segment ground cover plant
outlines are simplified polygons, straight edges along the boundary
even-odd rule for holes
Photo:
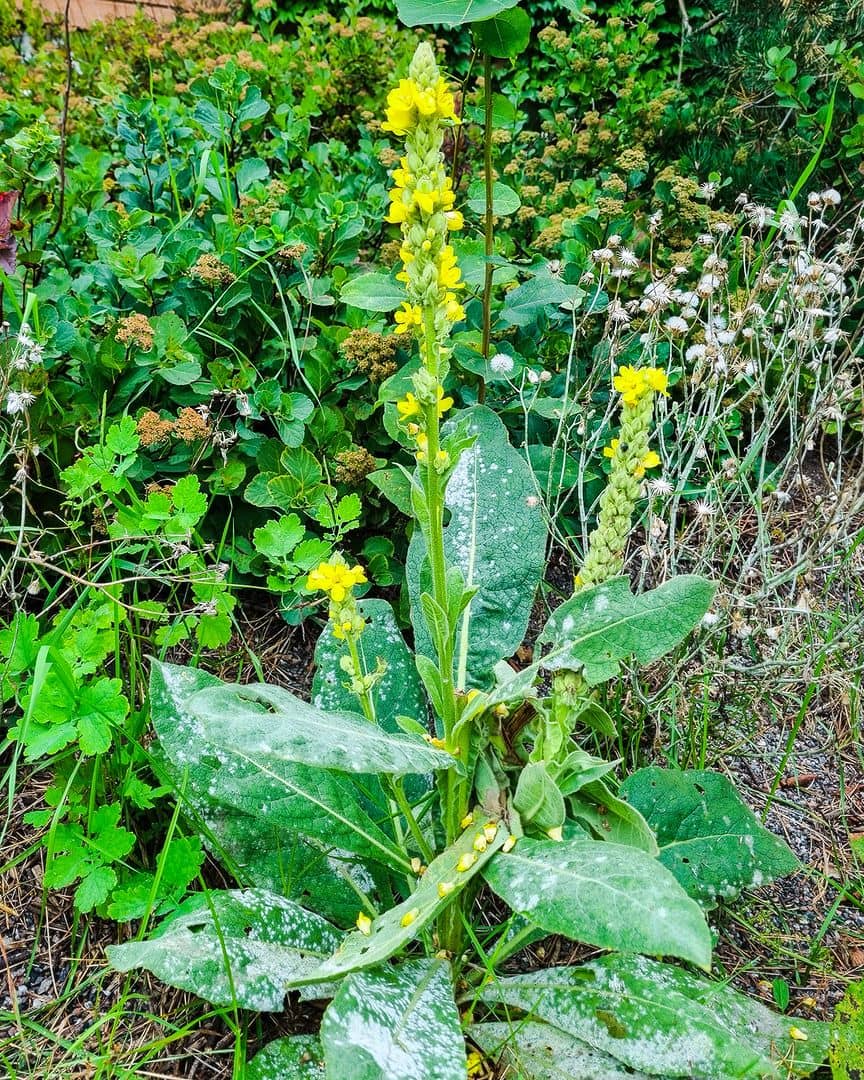
[[[68,54],[34,12],[2,13],[17,39],[4,55],[13,79],[1,98],[0,263],[3,311],[3,662],[8,910],[22,910],[32,872],[36,902],[7,938],[9,1040],[0,1051],[9,1075],[193,1075],[200,1066],[234,1076],[726,1076],[853,1075],[860,1062],[860,669],[861,209],[847,180],[860,155],[856,54],[839,17],[819,24],[833,45],[794,62],[821,75],[794,85],[783,44],[764,56],[778,139],[766,148],[769,113],[735,132],[751,158],[730,163],[722,134],[694,158],[694,135],[729,102],[730,71],[692,80],[715,24],[734,37],[747,13],[618,6],[412,4],[343,15],[259,4],[250,24],[190,17],[157,29],[139,18],[87,31]],[[70,920],[67,968],[43,959],[57,917]],[[210,1004],[162,994],[142,969]]]

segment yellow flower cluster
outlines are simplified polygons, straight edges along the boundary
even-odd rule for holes
[[[401,79],[399,85],[388,94],[387,103],[387,117],[381,128],[398,136],[404,136],[416,128],[422,120],[447,120],[458,122],[455,113],[455,100],[444,78],[438,78],[437,83],[430,87],[421,87],[413,78]]]
[[[668,379],[666,373],[660,368],[637,368],[630,366],[622,366],[613,380],[614,389],[621,394],[624,406],[635,407],[641,399],[650,393],[655,392],[668,396]]]
[[[406,301],[402,304],[400,309],[396,311],[394,317],[396,324],[396,328],[395,333],[402,334],[410,332],[413,327],[420,327],[422,324],[422,310],[419,305],[413,305]]]
[[[338,604],[343,602],[351,589],[356,585],[365,583],[367,579],[364,570],[358,565],[351,567],[344,563],[330,562],[321,562],[318,567],[310,572],[307,579],[306,588],[311,591],[321,591],[327,594],[333,602]]]

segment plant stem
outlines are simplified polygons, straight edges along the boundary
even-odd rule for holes
[[[485,361],[489,358],[491,330],[491,305],[494,267],[491,260],[494,253],[494,237],[493,220],[494,198],[492,162],[493,108],[492,81],[492,64],[490,55],[484,52],[484,170],[485,192],[485,215],[484,222],[485,256],[483,302],[482,353]],[[482,403],[485,399],[486,386],[485,381],[481,379],[478,394],[478,402]]]

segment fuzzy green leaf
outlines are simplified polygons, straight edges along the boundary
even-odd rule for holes
[[[386,662],[387,671],[371,692],[377,721],[384,730],[395,733],[400,730],[395,718],[402,715],[421,721],[425,727],[426,701],[413,658],[398,627],[391,605],[383,600],[368,599],[358,602],[359,611],[369,621],[358,642],[358,648],[367,672],[374,671],[379,658]],[[356,696],[346,687],[347,677],[339,666],[340,657],[349,654],[346,642],[335,639],[329,623],[318,638],[315,651],[316,672],[312,690],[312,701],[316,708],[329,712],[355,712],[359,707]]]
[[[397,867],[407,868],[408,858],[376,822],[387,817],[386,801],[374,777],[364,778],[362,789],[348,776],[302,765],[284,763],[278,775],[264,772],[259,767],[204,741],[198,719],[189,711],[188,701],[200,689],[222,686],[218,679],[198,670],[153,661],[150,688],[152,721],[169,764],[170,775],[204,821],[205,829],[254,872],[267,876],[280,872],[282,860],[279,832],[288,834],[282,842],[291,861],[294,836],[310,841],[325,851],[338,848],[343,859],[349,853]]]
[[[549,1024],[527,1021],[509,1023],[486,1023],[474,1025],[468,1033],[472,1041],[495,1063],[502,1074],[523,1080],[647,1080],[647,1074],[623,1068],[613,1057],[590,1047],[587,1043]]]
[[[567,669],[580,670],[589,684],[594,685],[612,678],[618,673],[622,661],[632,658],[639,664],[648,664],[663,656],[686,638],[708,609],[715,590],[711,583],[697,576],[683,575],[671,579],[655,589],[638,595],[632,593],[626,578],[616,578],[596,587],[580,590],[553,613],[540,636],[539,644],[553,646],[541,663],[546,670]]]
[[[724,775],[708,771],[678,771],[652,767],[640,770],[626,779],[621,789],[621,796],[643,815],[655,832],[660,849],[659,859],[674,875],[689,894],[703,904],[712,906],[720,899],[735,898],[742,889],[759,886],[796,870],[801,864],[788,846],[762,826]]]
[[[473,844],[482,831],[476,824],[465,830],[459,839],[431,862],[408,899],[372,920],[370,931],[367,935],[358,930],[348,935],[339,950],[321,965],[318,973],[324,978],[331,978],[352,971],[373,966],[386,961],[418,935],[423,928],[438,916],[482,869],[507,839],[508,831],[503,825],[498,825],[494,837],[482,852],[475,851]],[[460,859],[468,859],[472,864],[459,871]]]
[[[537,840],[522,838],[511,853],[498,855],[483,873],[490,886],[511,908],[545,930],[601,947],[627,952],[680,957],[708,970],[711,956],[711,934],[701,909],[683,890],[672,875],[649,856],[633,848],[587,839],[570,838],[559,842]]]
[[[744,1080],[787,1077],[790,1065],[794,1074],[808,1074],[820,1064],[827,1051],[828,1025],[796,1019],[795,1024],[808,1038],[797,1042],[790,1037],[791,1018],[780,1016],[729,987],[643,957],[609,955],[577,968],[551,968],[490,982],[483,992],[485,1002],[519,1008],[610,1055],[625,1065],[656,1076],[711,1080],[734,1077]]]
[[[310,983],[309,973],[339,945],[342,935],[324,919],[275,894],[262,890],[234,890],[194,895],[160,925],[151,939],[107,947],[108,960],[116,970],[146,969],[171,986],[194,992],[216,1006],[238,1004],[243,1008],[273,1012],[282,1011],[286,990]]]
[[[427,958],[356,973],[345,980],[325,1013],[321,1027],[321,1038],[325,1052],[327,1080],[466,1080],[466,1055],[455,1002],[449,964],[443,960]]]
[[[496,662],[514,653],[525,636],[535,593],[543,573],[547,532],[539,507],[534,505],[532,472],[524,460],[510,445],[504,425],[491,409],[478,405],[455,419],[469,420],[468,433],[477,439],[462,455],[447,485],[445,500],[451,517],[443,532],[446,561],[461,570],[466,588],[479,587],[460,618],[456,636],[454,674],[464,663],[470,685],[486,683]],[[415,531],[409,548],[406,566],[418,652],[431,655],[430,638],[420,611],[421,573],[427,550],[419,530]]]
[[[202,690],[187,702],[187,707],[199,722],[203,738],[215,746],[277,776],[285,763],[307,765],[350,773],[385,773],[396,776],[452,767],[455,763],[452,756],[431,746],[420,737],[386,733],[363,717],[349,712],[324,712],[281,688],[264,684],[218,686]]]
[[[323,1051],[319,1038],[311,1035],[295,1035],[274,1040],[262,1049],[247,1066],[244,1076],[246,1080],[325,1080],[325,1070],[323,1060]]]

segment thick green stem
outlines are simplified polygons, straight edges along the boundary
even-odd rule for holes
[[[488,53],[484,53],[484,165],[485,199],[484,235],[485,243],[485,258],[483,302],[482,351],[483,358],[488,360],[490,349],[491,327],[491,306],[494,268],[492,262],[494,251],[494,197],[492,159],[493,113],[492,74],[492,62]],[[477,400],[482,403],[485,399],[485,381],[481,380]]]

